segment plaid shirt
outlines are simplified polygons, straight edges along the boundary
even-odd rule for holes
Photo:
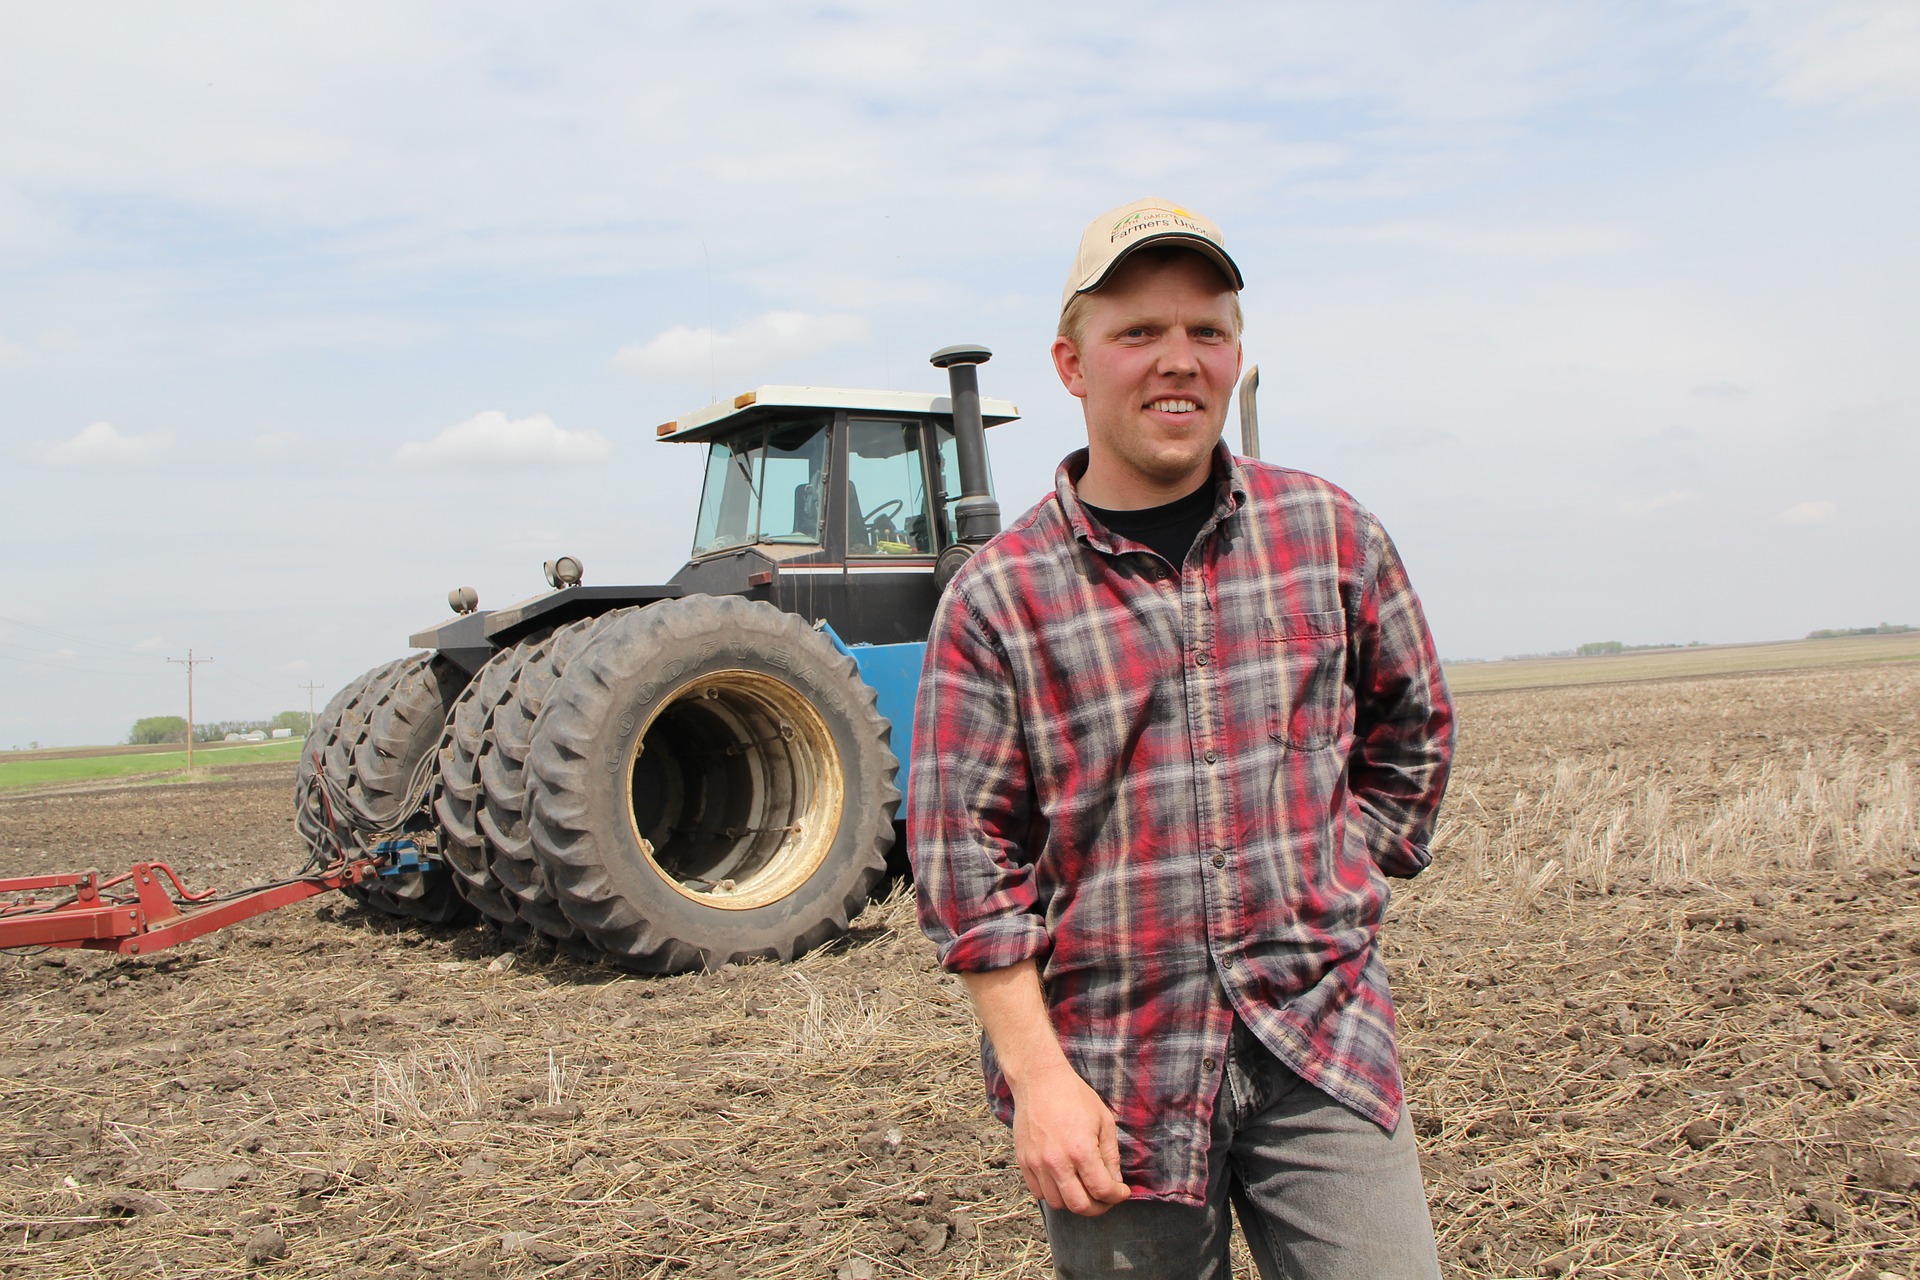
[[[1040,503],[968,562],[944,595],[926,653],[911,768],[909,829],[923,924],[949,972],[985,971],[1036,959],[1056,1028],[1071,1064],[1118,1116],[1123,1177],[1141,1197],[1203,1203],[1210,1118],[1235,1014],[1296,1074],[1361,1115],[1391,1129],[1403,1104],[1390,993],[1375,941],[1390,894],[1384,878],[1420,872],[1452,755],[1452,707],[1423,615],[1394,547],[1375,518],[1342,490],[1306,474],[1232,456],[1216,450],[1217,505],[1182,571],[1091,521],[1074,490],[1085,452],[1061,464],[1054,497]],[[982,1061],[996,1114],[1011,1120],[1011,1094],[986,1041]]]

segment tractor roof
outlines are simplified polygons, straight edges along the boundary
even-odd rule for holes
[[[904,414],[951,414],[951,397],[926,393],[802,386],[768,385],[713,404],[660,425],[656,435],[666,441],[711,441],[772,418],[786,417],[794,409],[845,409],[850,411]],[[980,404],[985,425],[990,426],[1017,419],[1019,410],[1008,401],[983,397]]]

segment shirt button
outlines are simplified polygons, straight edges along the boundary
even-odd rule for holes
[[[1204,754],[1204,758],[1207,763],[1211,764],[1217,762],[1217,753],[1213,750],[1209,749]]]
[[[1216,868],[1224,867],[1226,863],[1226,858],[1224,854],[1217,852],[1212,855],[1211,860],[1212,865]]]
[[[1226,956],[1221,959],[1220,963],[1223,970],[1232,970],[1234,963],[1232,956]]]
[[[1195,662],[1197,666],[1206,667],[1209,663],[1210,659],[1207,653],[1202,652],[1196,655]]]
[[[1205,1072],[1210,1073],[1216,1069],[1216,1062],[1214,1058],[1210,1056],[1203,1058],[1203,1068]]]

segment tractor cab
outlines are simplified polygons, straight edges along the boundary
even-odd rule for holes
[[[951,397],[920,393],[785,386],[765,386],[662,425],[657,434],[664,441],[706,443],[709,451],[690,561],[672,582],[692,592],[753,595],[830,625],[848,643],[896,643],[924,639],[939,594],[935,571],[942,554],[962,541],[962,445],[956,434]],[[1008,401],[981,401],[982,427],[1014,420],[1018,411]]]

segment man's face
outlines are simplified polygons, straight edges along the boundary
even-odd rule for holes
[[[1088,296],[1080,341],[1057,338],[1052,349],[1056,367],[1066,389],[1083,399],[1091,454],[1081,493],[1098,506],[1146,506],[1183,496],[1203,480],[1212,450],[1221,437],[1228,405],[1241,368],[1241,349],[1233,318],[1233,295],[1221,273],[1205,259],[1189,251],[1160,256],[1147,249],[1127,260],[1103,288]]]

